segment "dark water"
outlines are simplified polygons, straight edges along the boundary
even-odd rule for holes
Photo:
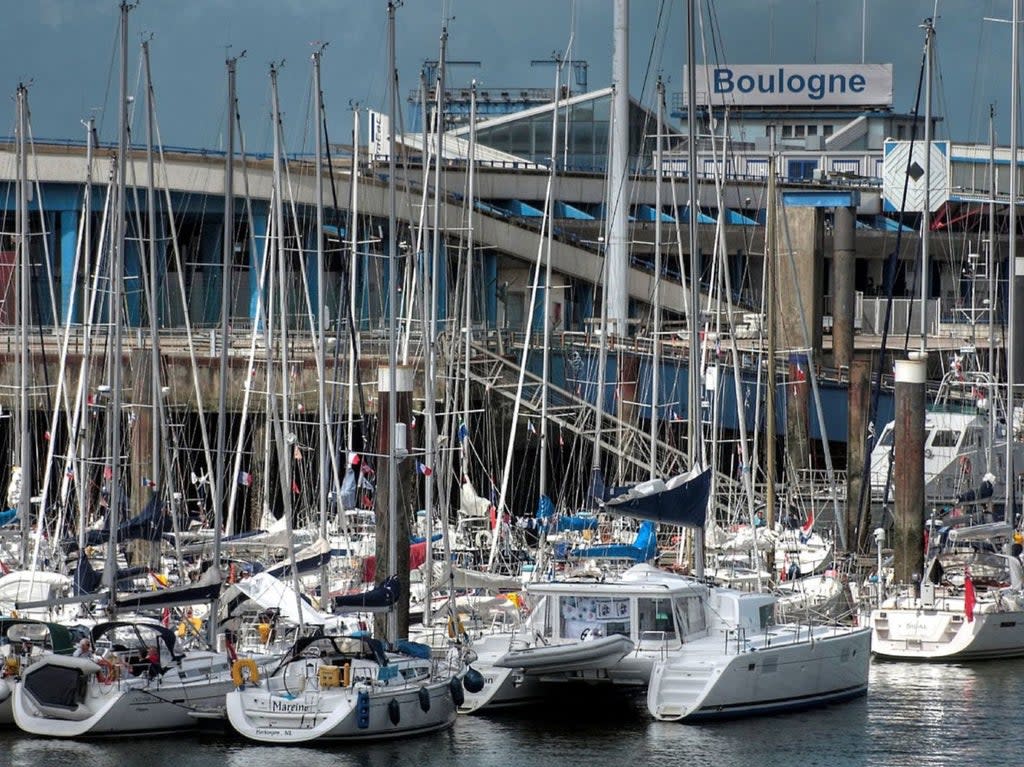
[[[885,767],[1021,767],[1024,763],[1024,661],[1004,661],[970,666],[874,663],[868,697],[817,711],[712,724],[692,725],[652,722],[640,702],[616,702],[566,702],[543,711],[491,717],[460,717],[451,731],[415,739],[355,746],[295,747],[262,746],[206,735],[77,742],[32,738],[12,732],[0,733],[0,766],[23,767],[73,766],[78,767],[187,767],[213,765],[217,767],[393,767],[399,765],[469,767],[643,767],[647,765],[796,767],[865,765]]]

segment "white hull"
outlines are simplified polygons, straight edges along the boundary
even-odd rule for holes
[[[208,653],[188,664],[185,669],[175,668],[156,678],[129,675],[108,683],[100,682],[96,675],[100,668],[92,661],[61,656],[49,656],[31,667],[15,690],[13,697],[14,719],[19,728],[31,734],[63,738],[128,736],[138,734],[166,733],[191,729],[197,725],[193,712],[223,711],[224,695],[233,688],[225,658]],[[48,669],[62,669],[73,686],[76,673],[84,679],[77,693],[63,681],[49,687],[38,682],[34,676]]]
[[[571,644],[547,645],[542,644],[527,648],[513,650],[494,661],[493,665],[500,668],[520,668],[527,674],[548,674],[571,673],[578,671],[607,668],[615,665],[634,648],[634,643],[626,636],[614,635],[608,637]]]
[[[683,651],[655,663],[648,689],[647,702],[651,715],[660,720],[698,721],[761,715],[808,708],[851,699],[866,693],[870,656],[870,633],[867,629],[817,628],[812,642],[805,626],[802,638],[779,633],[768,647],[759,640],[751,642],[748,651],[722,653],[722,637],[711,637],[689,643]]]
[[[313,741],[366,741],[412,736],[449,728],[455,721],[456,707],[449,684],[439,682],[419,687],[411,686],[400,690],[376,689],[362,684],[313,693],[305,692],[291,699],[263,688],[253,687],[233,691],[226,696],[227,714],[232,727],[241,735],[251,740],[270,743],[297,743]]]
[[[961,599],[941,600],[947,603],[938,607],[923,608],[919,603],[901,607],[885,607],[871,611],[872,649],[877,657],[898,660],[941,661],[962,661],[1020,657],[1024,656],[1024,609],[985,610],[981,605],[976,607],[973,621],[967,621]]]

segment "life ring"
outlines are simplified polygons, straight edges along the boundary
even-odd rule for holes
[[[102,684],[111,684],[117,681],[119,675],[117,666],[112,663],[108,658],[101,658],[96,662],[100,668],[96,675],[98,682]]]
[[[491,545],[492,537],[491,531],[487,530],[480,530],[475,537],[475,542],[478,548],[483,549],[489,549]]]
[[[239,658],[232,663],[231,672],[231,678],[236,687],[244,687],[245,684],[257,684],[260,680],[260,676],[257,664],[253,658]]]

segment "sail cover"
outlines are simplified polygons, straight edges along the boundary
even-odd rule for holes
[[[678,526],[703,527],[711,488],[711,467],[702,471],[698,470],[675,476],[666,481],[660,479],[650,480],[633,486],[624,492],[605,502],[605,510],[634,518]]]

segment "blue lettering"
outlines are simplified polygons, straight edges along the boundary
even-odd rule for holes
[[[753,77],[749,75],[741,75],[737,81],[737,87],[740,92],[745,93],[749,93],[753,91],[755,83]]]
[[[770,94],[774,92],[774,87],[775,79],[774,75],[770,75],[758,74],[758,91],[763,94]]]
[[[863,75],[855,74],[850,77],[849,82],[850,90],[855,93],[862,93],[865,89],[866,83],[866,79]]]
[[[804,90],[805,86],[805,82],[804,77],[798,74],[794,74],[789,76],[786,81],[787,88],[792,92],[798,93]]]
[[[732,70],[725,68],[716,68],[715,72],[714,89],[714,93],[730,93],[734,90],[734,85],[732,80],[733,76]]]
[[[825,76],[821,74],[816,74],[808,76],[807,81],[808,95],[811,100],[821,100],[825,92]]]
[[[833,74],[829,76],[829,93],[836,93],[838,84],[838,93],[846,93],[846,80],[844,75],[838,74]]]

